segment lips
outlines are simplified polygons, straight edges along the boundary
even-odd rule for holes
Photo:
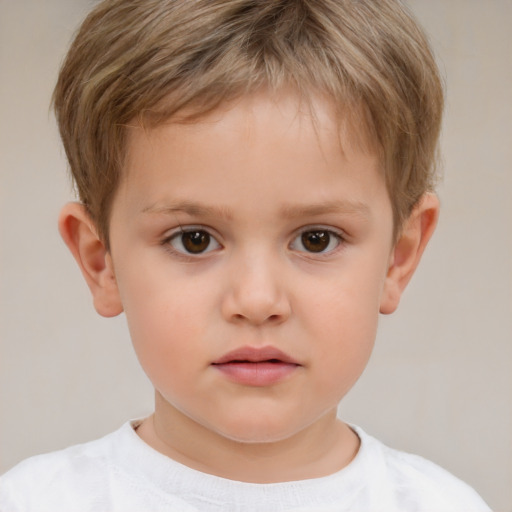
[[[236,383],[243,385],[260,387],[273,385],[287,378],[298,370],[301,366],[296,360],[274,347],[269,346],[260,348],[250,347],[244,347],[231,351],[212,363],[213,368],[219,371],[223,376]]]

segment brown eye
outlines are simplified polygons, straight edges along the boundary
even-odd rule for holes
[[[186,232],[181,235],[183,245],[186,250],[191,253],[200,253],[205,251],[208,247],[210,242],[210,238],[209,234],[203,231],[193,231],[191,232]]]
[[[290,246],[293,249],[301,252],[318,253],[326,253],[332,251],[341,243],[342,239],[337,233],[326,229],[310,229],[299,234],[292,242]]]
[[[311,231],[303,233],[301,237],[303,246],[305,247],[305,249],[311,252],[323,252],[329,246],[330,238],[330,234],[324,231]]]
[[[208,252],[221,246],[219,244],[206,230],[194,229],[185,231],[181,231],[172,236],[169,242],[172,247],[179,252],[187,254],[197,255]]]

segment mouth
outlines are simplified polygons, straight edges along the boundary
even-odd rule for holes
[[[301,366],[298,362],[288,355],[274,347],[260,347],[259,348],[247,347],[240,348],[226,354],[212,363],[212,367],[219,371],[223,376],[236,383],[241,385],[261,387],[273,385],[286,379],[298,370]]]

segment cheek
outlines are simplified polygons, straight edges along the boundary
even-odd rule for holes
[[[184,372],[191,361],[200,364],[207,355],[201,350],[204,328],[203,320],[206,313],[204,303],[207,299],[199,293],[189,288],[184,288],[174,280],[150,279],[146,274],[144,279],[134,279],[130,281],[130,289],[123,290],[126,317],[133,345],[141,365],[151,380],[172,379]]]
[[[376,332],[379,310],[380,299],[384,280],[384,272],[380,269],[366,265],[346,265],[341,271],[322,281],[310,282],[302,288],[314,290],[302,303],[300,316],[308,319],[312,330],[316,329],[326,338],[340,341],[345,346],[353,345],[358,346],[365,340],[373,340]]]
[[[365,274],[365,279],[354,279],[355,273],[347,273],[345,278],[342,274],[322,289],[317,289],[316,298],[303,306],[301,316],[308,321],[307,329],[314,342],[313,347],[319,362],[321,370],[318,383],[326,393],[331,386],[331,393],[345,394],[356,381],[364,369],[372,352],[377,329],[381,280],[375,272],[371,274]]]
[[[349,293],[344,294],[332,299],[333,308],[328,311],[317,311],[316,316],[323,321],[319,324],[324,326],[322,334],[324,339],[322,356],[328,365],[333,367],[335,373],[338,372],[338,376],[344,376],[350,381],[357,377],[364,368],[372,351],[376,334],[378,319],[377,311],[373,305],[364,307],[357,301],[357,297]]]

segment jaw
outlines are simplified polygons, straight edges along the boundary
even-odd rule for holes
[[[321,420],[300,431],[279,440],[266,438],[260,435],[260,439],[253,438],[252,442],[242,439],[231,439],[221,434],[217,434],[208,429],[205,437],[195,435],[198,425],[187,425],[183,428],[179,425],[170,432],[167,428],[168,423],[157,411],[137,429],[137,434],[152,447],[186,466],[210,474],[233,480],[256,483],[274,483],[322,477],[337,472],[351,462],[359,448],[359,438],[349,427],[336,418],[336,410],[331,410],[322,416]],[[157,391],[157,402],[162,399]]]

